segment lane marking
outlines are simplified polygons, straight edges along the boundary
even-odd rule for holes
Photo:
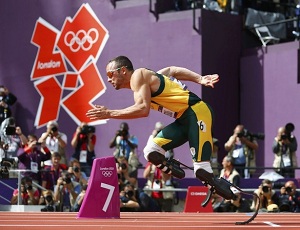
[[[281,226],[268,221],[264,222],[262,222],[273,227],[281,227]]]

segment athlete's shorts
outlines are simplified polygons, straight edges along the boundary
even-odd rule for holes
[[[153,140],[155,143],[166,151],[177,147],[182,145],[188,141],[189,143],[190,151],[192,155],[193,161],[197,162],[202,161],[210,161],[212,150],[213,143],[212,142],[212,130],[213,114],[212,110],[209,105],[208,105],[202,101],[200,101],[186,110],[181,117],[177,119],[172,123],[167,126],[162,130],[158,134]]]

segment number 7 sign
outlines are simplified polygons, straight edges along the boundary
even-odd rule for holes
[[[106,158],[100,158],[94,160],[91,175],[85,197],[79,212],[76,218],[120,218],[120,203],[118,183],[118,177],[117,175],[115,157],[108,157]]]

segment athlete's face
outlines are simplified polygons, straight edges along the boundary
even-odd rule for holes
[[[114,88],[118,90],[119,89],[122,87],[123,80],[122,73],[121,69],[124,67],[117,67],[114,62],[112,62],[108,64],[106,68],[107,78],[108,76],[108,82],[111,83]]]

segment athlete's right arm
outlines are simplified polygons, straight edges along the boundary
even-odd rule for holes
[[[214,88],[214,84],[218,82],[219,81],[219,77],[218,74],[207,75],[203,76],[197,73],[185,68],[181,67],[174,66],[170,66],[162,69],[157,72],[160,73],[164,75],[169,77],[172,76],[179,80],[186,81],[191,81],[205,86],[209,86],[213,88]]]

